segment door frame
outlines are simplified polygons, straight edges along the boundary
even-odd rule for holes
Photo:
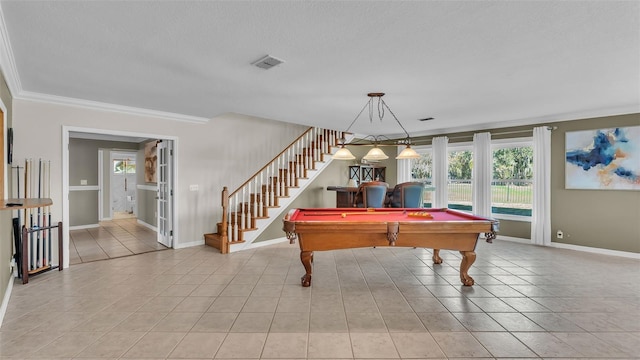
[[[114,130],[70,126],[62,125],[62,219],[63,225],[63,263],[64,267],[69,267],[69,221],[70,217],[69,212],[69,136],[70,132],[78,132],[105,135],[145,138],[155,139],[172,140],[174,153],[172,166],[173,188],[177,190],[179,180],[177,175],[178,163],[177,157],[178,151],[178,137],[165,135]],[[174,233],[173,242],[173,249],[179,241],[179,225],[174,216],[172,220]],[[172,206],[172,212],[176,215],[179,202],[179,195],[177,191],[174,191]]]
[[[109,194],[109,218],[113,219],[113,207],[114,193],[111,188],[113,181],[114,174],[113,173],[113,160],[120,157],[119,154],[128,157],[132,157],[136,162],[136,166],[137,168],[137,152],[132,150],[133,151],[119,150],[111,150],[109,153],[110,157],[109,158],[110,162],[109,169],[109,187],[110,185]],[[138,208],[137,193],[136,196],[134,213],[137,217],[138,211],[137,206]],[[137,192],[137,178],[136,180],[136,194]],[[136,178],[138,169],[136,168]]]

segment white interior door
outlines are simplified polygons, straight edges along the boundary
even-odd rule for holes
[[[159,140],[157,144],[157,226],[157,241],[168,247],[172,247],[173,243],[173,173],[172,169],[173,157],[173,140]]]
[[[127,216],[135,216],[136,186],[136,153],[112,152],[111,157],[110,195],[111,201],[111,218]]]

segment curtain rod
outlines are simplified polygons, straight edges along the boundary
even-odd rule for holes
[[[495,133],[491,132],[491,135],[497,135],[495,136],[503,135],[507,135],[523,133],[530,133],[534,130],[532,129],[529,129],[525,130],[517,130],[511,131],[497,132]],[[472,138],[475,133],[479,133],[480,132],[475,132],[474,134],[466,135],[462,135],[450,137],[447,138],[449,139],[459,139]],[[419,139],[414,142],[414,144],[416,144],[422,140],[431,140],[436,137],[438,137],[438,135],[434,135],[429,138],[423,139]],[[547,129],[552,131],[557,129],[559,127],[555,126],[547,126]]]
[[[426,136],[423,138],[412,139],[412,145],[420,145],[424,142],[430,141],[437,137],[442,135],[424,135]],[[523,133],[530,133],[534,130],[532,129],[521,130],[507,131],[501,132],[491,133],[491,135],[507,135]],[[397,139],[386,139],[377,143],[378,146],[399,146],[396,142]],[[460,139],[473,138],[474,134],[479,132],[474,132],[473,134],[467,135],[463,135],[448,137],[448,139]],[[369,146],[373,146],[373,143],[369,142],[365,143],[360,143],[356,142],[347,144],[348,145],[363,146],[361,145]],[[555,130],[559,127],[555,126],[547,126],[547,129],[551,131]]]

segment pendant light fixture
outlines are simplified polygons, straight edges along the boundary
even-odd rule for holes
[[[397,142],[400,145],[405,145],[405,147],[395,159],[415,159],[420,158],[420,154],[411,148],[411,140],[409,134],[401,123],[382,98],[386,94],[382,93],[367,93],[369,99],[365,105],[346,130],[345,133],[349,131],[353,125],[368,106],[369,110],[369,117],[371,122],[373,118],[374,108],[374,99],[377,99],[378,118],[381,122],[385,112],[388,111],[405,133],[406,138]],[[364,138],[373,140],[367,145],[373,145],[372,149],[363,157],[363,160],[374,162],[388,159],[388,157],[379,147],[380,138],[388,139],[383,136],[373,136],[369,135]],[[355,156],[344,145],[348,145],[343,137],[340,141],[340,149],[333,155],[333,159],[340,160],[354,160]],[[349,145],[366,145],[361,143]]]

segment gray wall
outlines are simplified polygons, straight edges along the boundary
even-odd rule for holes
[[[640,126],[640,113],[631,115],[613,116],[573,121],[554,123],[558,128],[552,132],[551,187],[551,214],[552,236],[554,242],[622,251],[640,253],[640,191],[620,190],[573,190],[565,189],[565,134],[569,131],[573,131],[632,126]],[[559,229],[564,232],[564,239],[558,239],[554,236]]]
[[[73,138],[69,138],[69,186],[81,186],[81,180],[87,180],[87,186],[98,186],[98,150],[103,149],[103,213],[106,218],[109,213],[110,199],[109,183],[110,165],[110,150],[138,150],[138,143]],[[82,190],[80,191],[70,191],[69,198],[69,226],[77,226],[98,224],[99,220],[98,202],[99,190]]]
[[[138,189],[137,195],[137,199],[138,209],[137,219],[149,225],[156,227],[157,225],[157,203],[156,196],[157,192],[153,190]]]

